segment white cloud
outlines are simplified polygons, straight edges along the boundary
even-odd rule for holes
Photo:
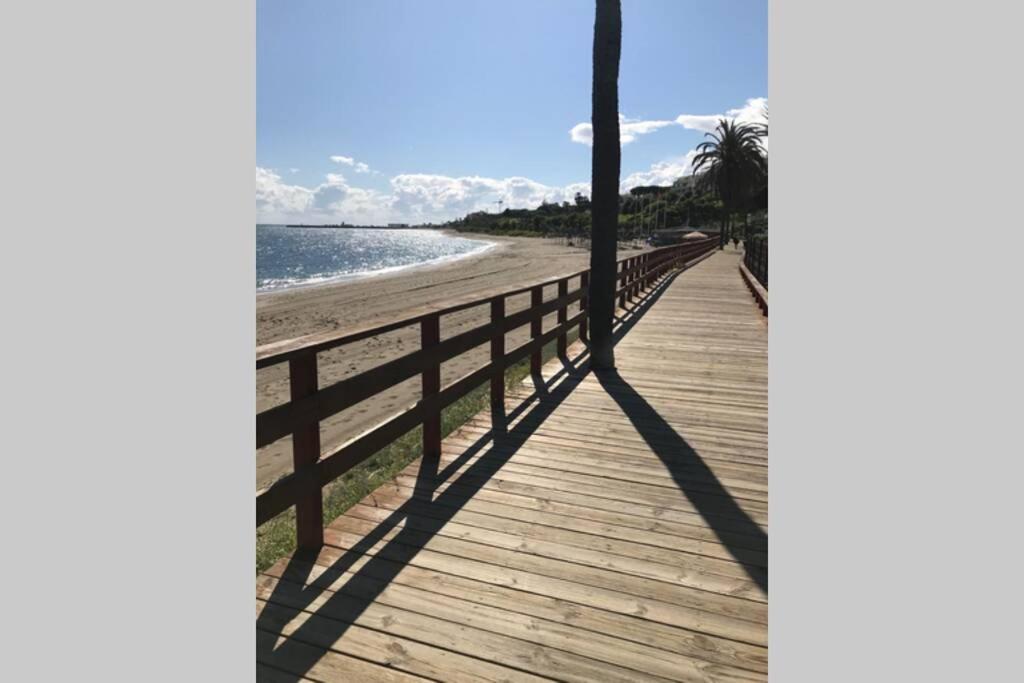
[[[534,208],[545,201],[552,202],[571,201],[577,191],[589,191],[589,183],[576,183],[564,187],[548,186],[525,177],[512,177],[501,179],[473,176],[456,178],[442,175],[414,174],[402,174],[391,179],[392,193],[392,208],[408,222],[435,222],[463,216],[468,213],[479,211],[496,211],[500,200],[502,208]]]
[[[696,150],[692,150],[685,155],[655,163],[646,171],[634,172],[621,181],[620,190],[623,194],[634,187],[654,185],[667,186],[682,176],[692,174],[692,162],[696,154]]]
[[[401,222],[414,224],[443,222],[477,211],[496,211],[500,200],[502,208],[534,208],[544,202],[573,201],[576,192],[591,195],[588,181],[561,186],[550,186],[525,177],[492,178],[480,176],[455,177],[433,174],[400,174],[391,178],[387,190],[353,187],[341,173],[329,173],[319,185],[312,187],[288,184],[273,170],[256,167],[257,223],[299,222],[322,223],[342,222],[371,225]],[[630,173],[621,181],[620,191],[624,193],[640,185],[669,185],[682,176],[691,174],[695,150],[655,163],[647,169]],[[697,130],[712,130],[720,115],[683,115],[672,121],[657,120],[643,121],[622,118],[620,122],[621,142],[625,145],[641,136],[668,126],[678,125]],[[747,100],[743,107],[727,111],[724,116],[743,122],[761,122],[766,97]],[[336,155],[330,161],[349,167],[355,174],[381,174],[351,157]],[[589,123],[580,123],[571,130],[572,139],[583,144],[592,144],[592,130]]]
[[[271,170],[257,167],[256,172],[256,202],[258,218],[258,222],[277,222],[286,220],[286,216],[302,215],[311,204],[313,193],[309,189],[283,183],[280,176]]]
[[[390,222],[435,223],[461,217],[475,211],[497,211],[499,199],[503,208],[534,208],[544,202],[572,202],[577,191],[589,196],[589,182],[573,183],[562,187],[546,185],[525,177],[492,178],[477,176],[458,177],[430,174],[402,174],[391,178],[389,192],[351,186],[343,174],[329,173],[320,185],[310,188],[289,184],[271,170],[257,167],[257,223],[299,222],[322,223],[344,222],[359,224],[384,224]]]
[[[386,221],[388,214],[388,196],[375,190],[351,187],[343,175],[332,173],[327,175],[324,182],[313,188],[287,184],[277,173],[257,166],[256,171],[257,186],[256,191],[257,221],[263,223],[300,222],[334,222],[341,220],[352,223],[378,224]]]
[[[620,123],[620,139],[622,144],[627,144],[635,140],[637,136],[647,134],[668,126],[673,125],[673,121],[664,121],[660,120],[648,121],[631,121],[623,119]]]
[[[742,107],[731,109],[722,114],[702,115],[682,114],[672,121],[658,120],[645,121],[629,119],[620,116],[620,142],[624,146],[641,135],[650,133],[668,126],[679,125],[685,128],[705,132],[712,132],[723,117],[742,123],[763,123],[768,98],[761,97],[748,99]],[[640,185],[669,185],[680,177],[692,173],[692,161],[697,152],[692,150],[685,155],[672,158],[653,164],[649,169],[632,173],[622,180],[620,186],[622,193]],[[571,139],[575,142],[588,145],[593,145],[592,126],[588,123],[579,123],[570,130]],[[761,141],[767,151],[768,141],[765,136]]]
[[[720,115],[690,115],[684,114],[677,117],[675,122],[687,129],[705,132],[710,132],[714,130],[722,116]]]
[[[547,185],[525,177],[492,178],[480,176],[455,177],[433,174],[401,174],[391,178],[389,191],[353,187],[344,175],[336,173],[327,174],[321,184],[311,188],[289,184],[271,170],[257,167],[257,223],[285,223],[289,222],[332,223],[341,222],[379,226],[393,221],[414,224],[442,222],[480,211],[494,212],[501,208],[535,208],[544,202],[553,203],[572,202],[576,194],[590,195],[590,182],[578,182],[560,186]],[[648,170],[631,173],[621,181],[620,191],[624,193],[639,185],[669,185],[681,176],[692,173],[692,150],[687,155],[653,164]]]
[[[340,155],[333,155],[328,158],[335,163],[346,165],[353,168],[356,173],[365,174],[372,172],[370,168],[365,162],[357,162],[354,158]]]
[[[685,128],[707,132],[713,132],[721,118],[735,120],[740,123],[764,123],[763,111],[767,104],[767,98],[749,98],[743,107],[728,110],[725,114],[711,115],[681,115],[676,118],[676,122]]]
[[[767,103],[767,98],[761,97],[748,99],[742,107],[731,109],[723,114],[700,115],[684,114],[680,115],[673,120],[645,120],[629,119],[620,115],[620,144],[624,146],[638,137],[672,125],[679,125],[687,129],[708,132],[713,131],[721,118],[734,119],[741,123],[763,123],[763,110]],[[589,146],[593,144],[593,131],[590,123],[579,123],[570,130],[571,141]]]
[[[626,118],[620,114],[619,118],[620,134],[620,144],[625,145],[635,141],[637,137],[674,124],[674,121],[658,120],[645,121]],[[593,142],[593,134],[592,123],[579,123],[569,131],[572,141],[591,146]]]
[[[570,130],[571,141],[587,145],[593,145],[593,133],[592,124],[588,123],[579,123]]]

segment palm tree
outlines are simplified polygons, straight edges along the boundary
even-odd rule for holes
[[[767,161],[761,141],[761,134],[757,125],[736,123],[727,119],[721,119],[713,133],[705,133],[712,139],[698,145],[693,167],[695,176],[704,170],[699,182],[705,187],[714,191],[723,204],[722,230],[720,234],[720,248],[724,248],[726,240],[726,227],[730,213],[739,209],[742,203],[767,175]]]
[[[612,328],[615,303],[617,231],[619,200],[620,150],[617,86],[621,47],[621,0],[596,0],[596,11],[593,52],[592,119],[593,135],[591,201],[592,221],[589,302],[591,368],[598,370],[614,368]]]

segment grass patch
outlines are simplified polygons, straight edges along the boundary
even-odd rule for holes
[[[418,426],[323,488],[324,519],[327,524],[343,514],[352,506],[390,479],[422,454],[422,429]],[[296,542],[294,507],[289,509],[256,529],[256,572],[261,572],[278,560],[294,551]],[[441,418],[442,437],[449,435],[482,410],[489,407],[489,383],[485,382],[443,410]],[[529,375],[529,357],[506,369],[505,376],[506,392]],[[552,341],[542,349],[542,359],[545,363],[557,354],[557,341]],[[569,331],[567,343],[571,345],[578,337],[578,326]]]

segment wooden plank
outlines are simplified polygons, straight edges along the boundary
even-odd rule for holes
[[[468,485],[488,485],[506,481],[533,485],[557,491],[572,492],[606,500],[625,502],[642,500],[657,507],[689,512],[698,512],[704,516],[720,517],[723,524],[733,517],[732,508],[719,494],[691,493],[685,496],[655,487],[622,484],[611,486],[594,478],[580,477],[569,480],[569,475],[562,473],[550,473],[527,471],[512,464],[507,464],[496,472],[467,472],[460,476],[460,483]],[[745,512],[759,523],[767,519],[767,503],[744,500],[742,506]]]
[[[589,448],[584,454],[570,446],[530,437],[516,449],[498,444],[490,445],[491,451],[520,456],[525,462],[539,466],[560,467],[565,463],[572,467],[585,467],[593,464],[595,473],[605,470],[613,471],[620,476],[652,483],[667,482],[665,475],[699,474],[699,467],[689,461],[676,462],[652,461],[649,457],[643,458],[639,447],[633,449]],[[767,459],[722,457],[713,459],[701,458],[717,475],[742,481],[745,486],[757,490],[767,490]],[[460,430],[445,440],[444,451],[458,455],[477,444],[485,436]]]
[[[683,538],[657,533],[646,533],[635,528],[615,526],[593,521],[587,510],[577,510],[578,516],[566,517],[546,512],[542,509],[505,505],[473,499],[453,502],[451,511],[441,502],[429,505],[416,501],[410,502],[414,489],[397,484],[369,495],[361,505],[391,510],[407,505],[403,511],[414,516],[436,517],[449,516],[454,521],[519,535],[525,538],[535,537],[632,557],[647,557],[667,565],[684,564],[691,561],[698,562],[692,554],[727,561],[729,566],[735,561],[766,568],[767,556],[763,549],[756,549],[755,543],[741,544],[748,547],[740,558],[725,548],[715,535],[695,539],[691,534]],[[744,576],[743,570],[730,566],[719,569],[730,576]],[[707,571],[716,571],[709,562]]]
[[[521,552],[543,557],[645,577],[675,585],[684,585],[712,592],[741,597],[754,601],[765,602],[765,596],[750,580],[748,571],[762,571],[764,567],[747,569],[732,560],[646,547],[627,542],[582,534],[552,527],[542,527],[460,510],[457,519],[449,520],[450,511],[423,505],[411,505],[403,509],[407,516],[395,526]],[[347,516],[375,523],[386,522],[401,505],[382,498],[380,506],[374,507],[357,504],[347,511]],[[693,574],[680,574],[679,566],[693,568]]]
[[[752,599],[756,590],[740,581],[728,582],[706,577],[687,567],[679,567],[679,582],[673,583],[620,571],[613,557],[604,568],[499,547],[420,531],[400,523],[384,532],[377,530],[382,542],[394,542],[421,551],[432,550],[445,555],[486,562],[508,569],[516,569],[536,575],[567,580],[595,589],[605,589],[706,613],[713,613],[753,625],[767,623],[767,608],[764,602]],[[325,541],[334,544],[339,534],[348,534],[360,538],[375,530],[378,525],[346,514],[333,522],[325,531]],[[735,597],[709,589],[714,585],[720,586],[728,584],[744,597]]]
[[[584,497],[577,503],[564,502],[529,493],[528,486],[515,492],[483,488],[475,490],[471,498],[459,500],[454,503],[470,510],[480,509],[495,515],[502,513],[509,517],[589,532],[596,524],[604,535],[664,547],[692,547],[712,556],[728,556],[728,551],[715,549],[723,542],[728,542],[731,547],[742,547],[757,551],[759,544],[749,536],[739,533],[727,534],[711,531],[697,514],[684,521],[672,521],[657,517],[626,513],[585,505],[590,501]],[[378,494],[403,490],[410,491],[414,489],[415,478],[400,474],[393,483],[386,484],[365,499],[371,505]],[[695,546],[688,546],[694,541],[702,542]],[[438,505],[444,505],[447,501],[439,500]]]
[[[440,599],[438,594],[393,582],[386,582],[345,573],[311,599],[305,596],[304,584],[262,577],[257,586],[257,594],[272,602],[349,622],[355,617],[357,623],[378,628],[388,634],[438,646],[451,645],[453,629],[465,633],[468,648],[461,652],[487,661],[558,680],[586,683],[593,681],[656,681],[677,680],[705,681],[711,672],[726,680],[751,680],[755,672],[682,657],[654,648],[644,647],[594,632],[585,632],[559,623],[457,598]],[[374,600],[367,605],[363,595],[348,583],[375,589]]]
[[[466,656],[461,663],[468,674],[477,669],[492,670],[498,675],[516,676],[522,680],[545,680],[549,678],[577,683],[600,681],[611,683],[630,683],[635,680],[662,683],[669,679],[567,651],[564,637],[549,636],[544,643],[531,642],[508,634],[522,635],[531,627],[535,637],[544,624],[507,613],[502,614],[468,602],[439,601],[429,594],[397,587],[383,588],[370,603],[356,592],[322,590],[314,597],[308,598],[302,585],[261,576],[257,583],[257,596],[272,603],[347,624],[357,624],[409,642],[456,651]],[[334,646],[344,648],[344,634]],[[345,626],[336,626],[335,632],[347,630]],[[692,672],[699,676],[699,670],[691,665]]]
[[[349,551],[358,544],[360,554],[382,557],[391,561],[524,591],[622,614],[640,617],[667,625],[699,632],[756,646],[767,646],[767,632],[765,624],[716,611],[706,610],[598,586],[581,583],[564,576],[552,576],[475,558],[449,554],[399,542],[377,543],[368,547],[361,535],[328,528],[325,533],[330,545],[340,551]]]
[[[316,650],[348,654],[378,665],[373,669],[385,672],[391,669],[431,680],[500,683],[504,681],[521,681],[525,683],[539,683],[543,678],[460,654],[449,649],[444,649],[361,626],[348,624],[319,614],[296,610],[257,598],[258,620],[258,636],[265,633],[281,634],[291,637],[288,646],[276,648],[274,653],[266,655],[263,662],[274,665],[285,659],[284,655],[303,659],[291,665],[301,673],[307,661],[320,662],[314,659]],[[348,678],[334,674],[325,680],[364,680],[355,676]],[[313,647],[314,652],[296,646],[300,644]],[[311,669],[308,675],[319,678],[319,673]],[[301,651],[301,655],[293,655],[292,649]]]
[[[604,470],[589,465],[575,466],[530,461],[520,450],[515,457],[505,462],[493,457],[486,461],[480,459],[461,465],[465,469],[478,462],[482,464],[473,472],[478,476],[492,472],[509,473],[513,472],[531,476],[556,478],[568,483],[576,483],[591,487],[605,487],[613,495],[625,495],[647,500],[662,500],[681,496],[680,484],[674,480],[657,477],[655,482],[645,481],[639,476],[626,478],[619,472]],[[715,478],[713,472],[696,474],[692,472],[688,475],[681,475],[676,479],[687,481],[686,497],[700,497],[712,508],[718,509],[716,498],[727,496],[734,499],[745,509],[767,514],[767,492],[747,482]],[[456,461],[449,456],[441,461],[446,464]]]
[[[767,493],[767,472],[765,467],[757,467],[744,463],[716,462],[711,464],[682,459],[678,462],[646,461],[637,459],[635,451],[617,453],[613,450],[594,449],[582,454],[570,445],[557,445],[530,438],[519,447],[489,446],[488,453],[504,453],[520,464],[582,474],[592,474],[603,478],[618,479],[679,489],[674,477],[685,477],[692,481],[707,482],[713,477],[730,487],[734,486],[746,493],[746,497],[756,500],[764,499]],[[456,436],[445,441],[449,446],[464,449],[470,448],[478,440]],[[483,456],[478,453],[470,463]],[[453,451],[457,456],[461,451]]]
[[[486,410],[441,443],[437,479],[425,488],[416,462],[354,506],[324,531],[325,545],[314,555],[278,563],[257,580],[262,632],[283,634],[288,667],[261,657],[263,670],[318,680],[363,679],[336,667],[353,666],[344,656],[384,672],[440,680],[558,679],[575,681],[686,680],[764,680],[767,673],[767,329],[737,270],[735,253],[674,248],[648,257],[632,257],[619,275],[628,308],[619,312],[618,376],[597,378],[554,361],[537,369],[547,384],[538,390],[531,378],[494,402],[505,431],[496,439]],[[559,307],[568,283],[557,282],[557,297],[541,304],[557,314],[556,327],[502,356],[502,365],[528,357],[578,323],[585,329],[586,278],[580,274],[580,312],[566,320]],[[421,415],[498,375],[494,361],[411,407]],[[324,460],[315,468],[319,478],[362,453],[350,450],[345,461]],[[681,263],[687,267],[682,277],[664,277]],[[586,347],[578,342],[565,351],[580,354]]]
[[[550,481],[532,483],[517,481],[517,477],[495,477],[482,487],[475,482],[446,483],[437,489],[440,494],[452,488],[458,499],[474,495],[475,490],[536,498],[547,503],[560,503],[636,518],[637,524],[646,525],[660,523],[706,527],[707,523],[703,515],[691,507],[666,507],[646,502],[625,501],[614,498],[598,497],[574,490],[571,486],[568,490],[547,487]],[[746,525],[736,523],[726,516],[717,522],[720,531],[749,537],[750,533]],[[403,486],[415,484],[416,477],[401,473],[396,479]],[[757,548],[762,544],[750,542],[748,547]],[[761,528],[766,530],[768,525],[761,523]]]
[[[667,653],[673,662],[676,657],[690,658],[762,673],[767,672],[767,652],[765,648],[676,628],[636,616],[617,613],[517,589],[421,568],[412,564],[401,564],[373,555],[363,555],[351,562],[347,571],[339,572],[333,569],[344,551],[327,545],[315,559],[315,565],[305,561],[280,562],[266,571],[266,575],[333,590],[342,590],[356,576],[360,585],[382,591],[394,586],[407,586],[434,596],[434,602],[458,605],[464,601],[509,613],[544,620],[547,628],[579,631],[580,654],[593,651],[585,644],[594,643],[605,646],[602,655],[624,665],[636,653],[663,662]],[[528,628],[527,633],[516,636],[532,640],[531,634],[541,629]],[[623,651],[627,653],[623,659],[618,655]]]
[[[260,683],[318,683],[311,679],[282,671],[257,662],[256,671],[256,680]]]
[[[277,632],[273,633],[258,628],[256,632],[258,668],[258,680],[281,680],[294,681],[299,677],[322,681],[366,681],[370,683],[411,683],[429,680],[418,676],[411,675],[353,657],[346,654],[327,650],[293,639],[280,637]],[[257,617],[261,617],[263,603],[257,601]],[[292,673],[283,674],[284,670]]]

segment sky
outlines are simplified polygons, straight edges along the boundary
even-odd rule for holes
[[[519,0],[510,3],[481,0],[257,0],[256,71],[256,199],[258,223],[434,223],[501,208],[534,208],[543,201],[571,201],[577,192],[589,194],[591,156],[590,121],[594,0]],[[722,116],[754,121],[767,103],[767,1],[757,0],[622,0],[622,50],[619,81],[622,156],[621,189],[650,184],[667,185],[689,171],[694,149]]]

